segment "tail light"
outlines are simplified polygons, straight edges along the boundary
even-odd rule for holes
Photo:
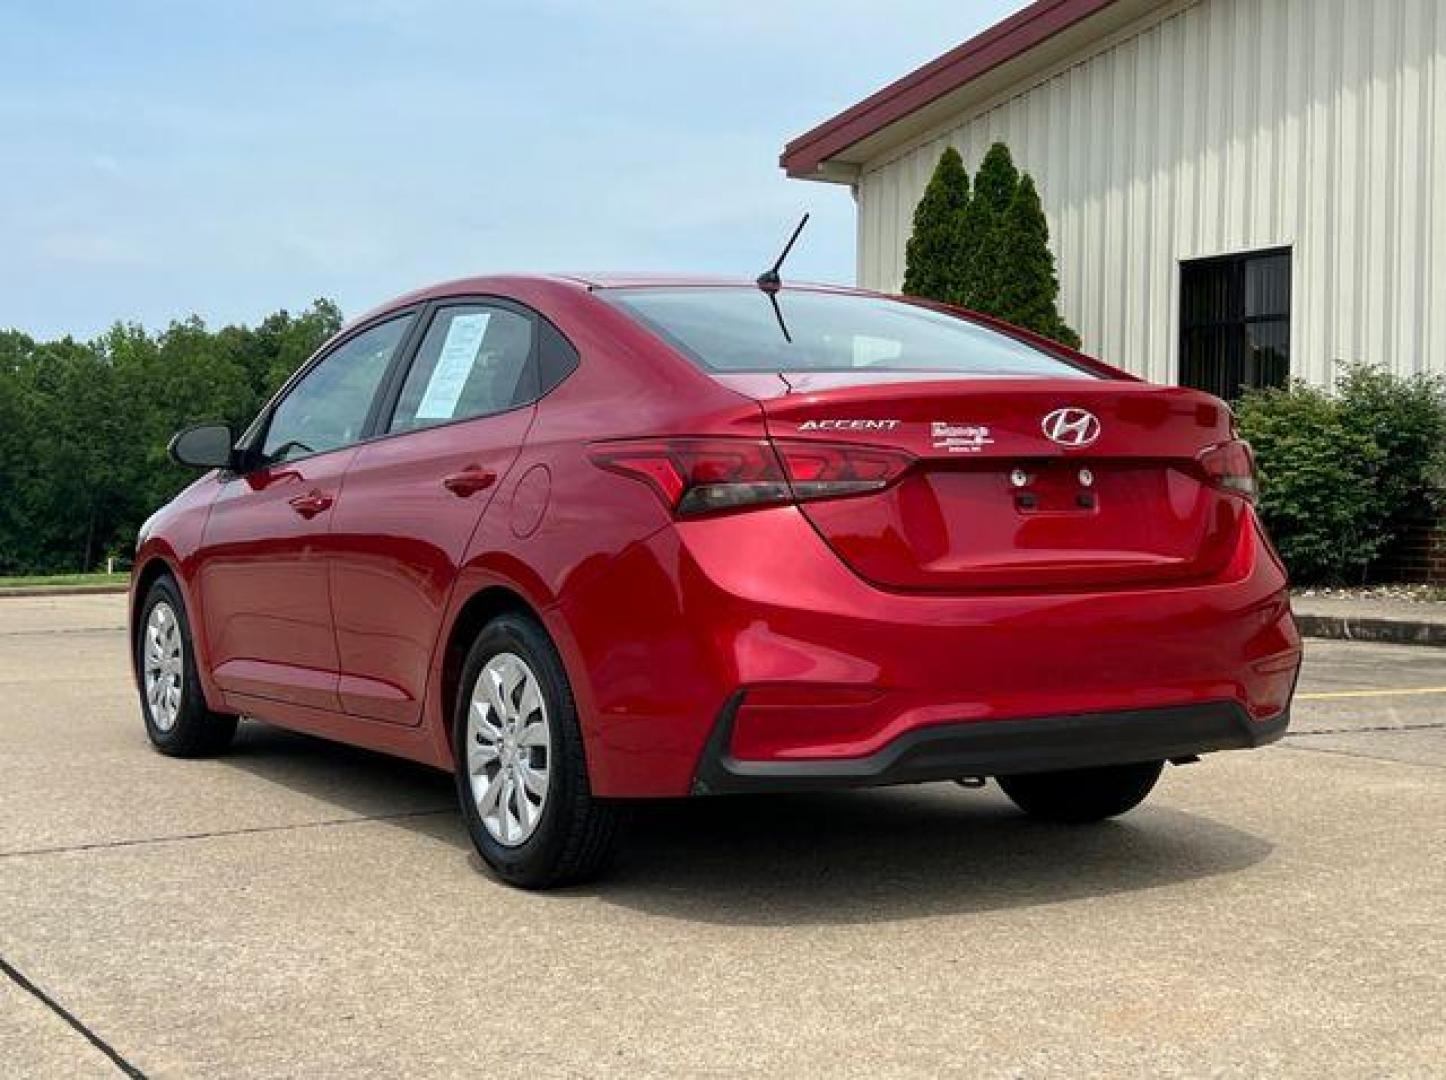
[[[800,500],[835,498],[879,491],[893,483],[909,466],[914,459],[906,453],[882,448],[800,441],[777,441],[775,445],[784,464],[795,497]]]
[[[593,460],[603,468],[649,483],[672,511],[684,517],[716,511],[789,502],[790,494],[781,465],[771,445],[762,439],[691,439],[633,440],[595,445],[591,451]]]
[[[1197,459],[1210,482],[1223,490],[1239,495],[1254,504],[1258,497],[1258,487],[1253,452],[1248,442],[1238,438],[1209,447],[1201,452]]]
[[[881,490],[898,477],[913,459],[908,455],[878,448],[802,442],[779,442],[734,438],[679,438],[654,440],[632,440],[595,444],[591,449],[592,458],[600,467],[649,484],[673,513],[683,516],[861,494]]]

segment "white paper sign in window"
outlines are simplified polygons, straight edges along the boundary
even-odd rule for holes
[[[446,338],[415,416],[417,420],[448,420],[454,416],[459,399],[477,360],[490,317],[490,313],[458,314],[451,319]]]

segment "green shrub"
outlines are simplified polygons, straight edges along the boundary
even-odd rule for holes
[[[1394,531],[1438,508],[1446,483],[1446,383],[1438,376],[1400,377],[1368,364],[1348,366],[1336,384],[1346,421],[1353,430],[1372,439],[1385,455],[1384,463],[1374,479],[1378,518]]]
[[[1428,509],[1446,474],[1446,388],[1439,379],[1421,376],[1403,379],[1373,367],[1351,366],[1340,377],[1333,393],[1299,382],[1287,389],[1248,392],[1236,408],[1240,430],[1255,448],[1262,481],[1261,514],[1279,551],[1297,583],[1353,583],[1367,580],[1375,563],[1406,525]]]

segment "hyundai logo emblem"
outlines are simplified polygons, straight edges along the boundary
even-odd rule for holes
[[[1042,427],[1044,434],[1051,440],[1063,446],[1078,448],[1089,446],[1097,440],[1101,432],[1101,424],[1097,417],[1084,409],[1069,407],[1052,411],[1043,418]]]

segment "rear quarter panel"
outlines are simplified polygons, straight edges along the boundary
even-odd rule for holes
[[[520,456],[474,536],[454,587],[434,656],[424,721],[430,730],[439,762],[451,762],[450,732],[454,689],[446,684],[446,648],[467,602],[485,589],[501,587],[520,595],[539,615],[564,658],[588,747],[598,745],[602,711],[594,685],[598,676],[562,609],[565,597],[584,593],[620,559],[672,524],[670,515],[648,486],[598,468],[589,458],[589,444],[609,439],[677,434],[729,434],[764,437],[763,419],[758,403],[722,386],[680,359],[630,319],[582,289],[541,282],[516,289],[509,295],[539,311],[563,332],[579,353],[579,367],[539,403],[536,417]]]

